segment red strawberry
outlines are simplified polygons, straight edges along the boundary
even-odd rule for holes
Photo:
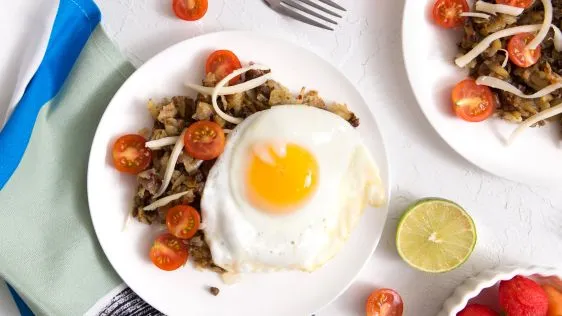
[[[548,297],[546,293],[539,284],[532,280],[521,276],[516,276],[512,279],[507,281],[501,281],[499,288],[499,302],[502,309],[506,312],[508,316],[546,316],[548,309]]]
[[[470,304],[465,307],[462,311],[457,314],[457,316],[498,316],[498,313],[483,305],[477,304]]]

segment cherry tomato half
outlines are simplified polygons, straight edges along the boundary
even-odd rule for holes
[[[166,222],[169,232],[175,236],[181,239],[188,239],[194,236],[198,229],[200,224],[200,216],[196,209],[190,206],[184,205],[178,205],[168,210],[166,218]]]
[[[399,294],[395,291],[390,289],[379,289],[371,293],[366,302],[366,316],[402,316],[403,312],[403,303],[402,299]]]
[[[459,15],[470,10],[466,0],[436,0],[433,7],[432,11],[432,15],[435,22],[439,25],[445,28],[451,28],[459,26],[463,24],[466,18]]]
[[[206,13],[208,8],[208,0],[173,0],[172,6],[175,14],[178,18],[189,21],[193,21],[201,19]]]
[[[510,61],[520,67],[525,68],[529,67],[537,63],[540,58],[541,54],[541,48],[540,44],[536,49],[527,49],[526,45],[534,39],[534,35],[530,33],[521,33],[513,36],[509,41],[507,47],[509,53],[509,57]]]
[[[497,5],[498,4],[503,4],[518,7],[522,8],[526,8],[530,7],[534,0],[496,0]]]
[[[208,56],[205,67],[206,74],[213,73],[217,79],[217,80],[221,80],[225,77],[230,74],[235,70],[241,68],[241,64],[238,58],[232,51],[226,50],[217,50]],[[236,84],[240,79],[240,75],[230,80],[228,84],[232,85]]]
[[[166,233],[157,237],[152,246],[149,255],[152,262],[160,269],[168,271],[176,270],[187,262],[188,256],[188,245],[182,240],[168,233]]]
[[[484,120],[491,116],[495,110],[496,104],[493,93],[489,87],[481,85],[477,85],[474,79],[469,78],[458,83],[454,88],[452,92],[453,109],[456,115],[466,121],[471,122],[479,122]]]
[[[152,161],[152,154],[151,150],[145,147],[146,140],[143,136],[134,134],[129,134],[120,137],[115,143],[112,150],[112,156],[114,165],[119,171],[127,173],[136,174],[146,169]]]
[[[225,144],[225,135],[221,127],[217,123],[209,121],[198,121],[189,126],[186,131],[184,137],[184,146],[187,154],[196,159],[205,160],[211,160],[216,158],[223,152]]]

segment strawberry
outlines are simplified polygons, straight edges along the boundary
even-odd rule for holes
[[[483,305],[477,304],[470,304],[465,307],[462,311],[457,314],[457,316],[498,316],[498,313]]]
[[[507,281],[501,281],[499,288],[499,302],[502,309],[506,312],[508,316],[546,316],[548,309],[548,296],[541,286],[532,280],[521,276],[516,276],[512,279]]]

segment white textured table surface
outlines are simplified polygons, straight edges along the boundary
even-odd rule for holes
[[[401,16],[404,0],[339,0],[349,11],[335,32],[320,30],[275,14],[260,0],[210,0],[209,12],[200,22],[190,23],[176,19],[171,10],[170,0],[96,0],[103,14],[103,24],[108,34],[131,60],[137,66],[172,44],[197,35],[222,30],[253,30],[263,32],[292,41],[308,48],[337,65],[358,87],[376,115],[386,141],[391,166],[393,195],[390,215],[384,235],[375,254],[356,281],[345,294],[332,304],[317,314],[321,316],[363,315],[364,300],[374,288],[390,287],[400,292],[405,302],[405,315],[420,316],[432,316],[437,314],[443,302],[464,279],[487,268],[506,263],[562,265],[562,190],[526,186],[501,179],[486,173],[471,165],[449,148],[432,129],[420,111],[406,79],[401,50]],[[394,240],[397,220],[407,204],[415,199],[428,196],[439,196],[457,201],[468,210],[476,222],[479,238],[476,249],[468,262],[453,272],[437,275],[426,274],[409,268],[397,255]]]

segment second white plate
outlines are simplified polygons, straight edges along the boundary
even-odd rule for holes
[[[458,68],[453,61],[457,52],[457,45],[463,35],[460,31],[440,28],[431,21],[430,10],[435,0],[406,0],[403,17],[403,26],[402,33],[404,60],[409,80],[420,107],[429,121],[442,138],[456,151],[472,163],[489,172],[521,183],[562,187],[562,157],[560,124],[549,124],[545,127],[529,129],[508,148],[504,141],[517,126],[499,119],[493,118],[481,123],[467,123],[453,115],[450,95],[455,84],[467,76],[467,73]]]
[[[123,225],[130,209],[135,187],[135,177],[118,173],[111,164],[110,149],[116,137],[151,126],[152,120],[146,109],[146,101],[150,98],[158,99],[175,95],[195,95],[184,87],[185,82],[201,82],[206,57],[215,49],[229,49],[235,52],[244,64],[252,61],[272,67],[273,78],[297,92],[302,86],[318,90],[325,99],[346,102],[361,120],[359,132],[380,167],[382,178],[389,193],[389,172],[385,150],[380,132],[368,106],[355,88],[337,69],[311,52],[287,42],[253,33],[239,32],[222,32],[191,39],[173,46],[148,61],[127,80],[111,101],[100,122],[92,145],[88,170],[88,195],[92,219],[100,244],[114,268],[128,285],[145,300],[163,313],[170,315],[304,315],[310,315],[333,300],[347,288],[372,254],[381,236],[387,215],[387,208],[365,210],[358,226],[341,252],[325,266],[314,273],[288,272],[253,274],[246,275],[236,284],[226,287],[215,273],[197,271],[189,266],[168,273],[155,268],[148,258],[148,250],[159,229],[134,222],[123,232]],[[218,286],[221,291],[217,298],[208,293],[208,286]]]

